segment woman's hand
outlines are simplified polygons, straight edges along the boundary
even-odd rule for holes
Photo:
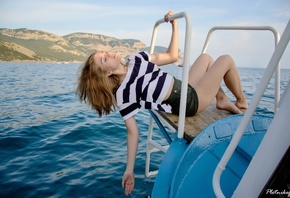
[[[130,193],[131,195],[131,193],[134,188],[134,173],[132,172],[127,172],[127,170],[124,174],[122,182],[122,187],[125,188],[125,194],[127,197]]]
[[[169,21],[169,17],[173,15],[175,13],[172,11],[170,11],[166,13],[164,17],[164,21],[167,22]],[[174,24],[175,22],[176,24],[176,20],[171,20],[170,23]]]

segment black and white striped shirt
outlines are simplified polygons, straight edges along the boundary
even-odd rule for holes
[[[163,101],[170,87],[173,77],[165,72],[159,69],[159,67],[153,63],[150,62],[150,54],[147,52],[140,52],[140,53],[129,56],[128,71],[125,78],[119,87],[116,92],[117,105],[124,120],[125,120],[133,116],[138,112],[140,108],[151,109],[163,111],[171,113],[171,106],[167,104],[162,104]]]

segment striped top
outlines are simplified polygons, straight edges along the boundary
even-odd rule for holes
[[[171,114],[171,106],[167,104],[162,103],[170,87],[173,77],[165,72],[159,69],[159,67],[153,63],[150,62],[150,55],[147,51],[132,55],[128,58],[128,71],[125,78],[119,87],[116,92],[116,97],[117,105],[122,116],[124,120],[125,120],[133,116],[138,112],[140,108],[158,110],[167,112]]]

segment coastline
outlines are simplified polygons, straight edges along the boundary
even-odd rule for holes
[[[48,63],[63,64],[78,63],[84,63],[81,61],[53,61],[49,60],[45,61],[29,60],[18,60],[8,61],[0,60],[0,63]]]

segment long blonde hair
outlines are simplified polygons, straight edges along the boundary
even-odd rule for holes
[[[116,75],[107,76],[107,73],[95,65],[93,57],[96,54],[94,53],[90,55],[81,69],[80,74],[78,80],[77,93],[79,97],[80,101],[84,101],[84,102],[89,104],[93,109],[97,111],[97,112],[100,117],[104,114],[107,115],[113,110],[115,110],[116,105],[116,101],[114,93],[119,84],[119,79]]]

